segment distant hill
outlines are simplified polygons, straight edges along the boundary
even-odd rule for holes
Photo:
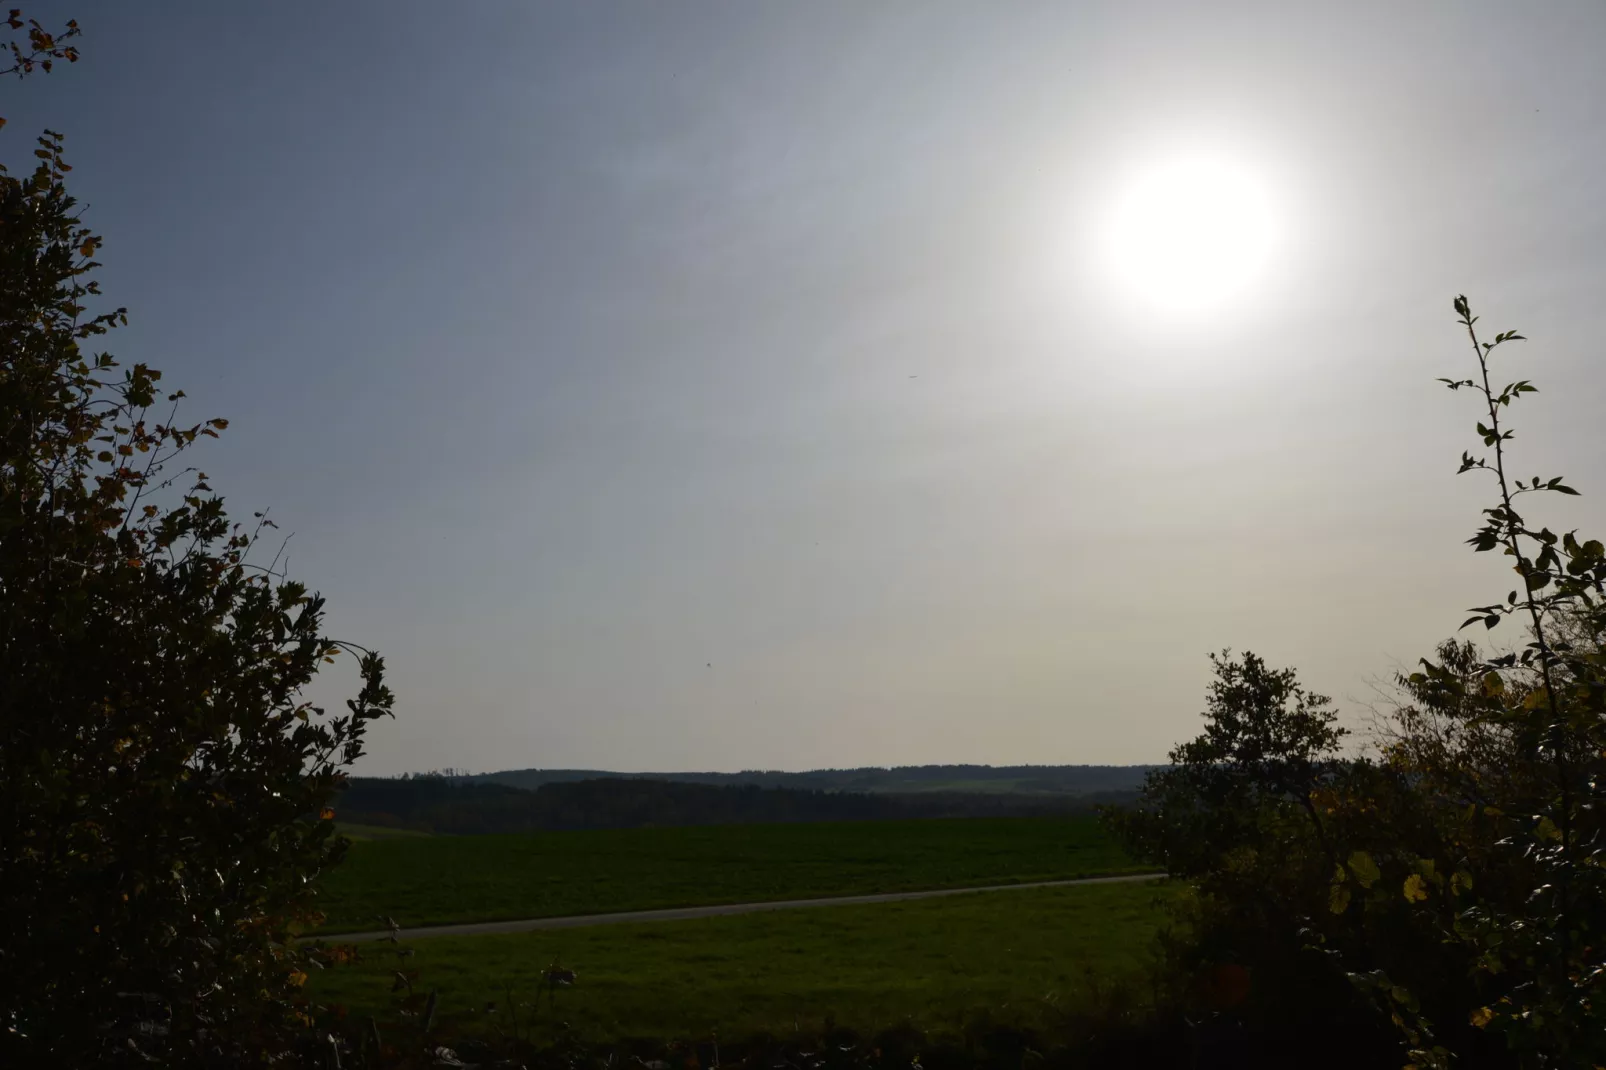
[[[958,793],[1051,796],[1083,796],[1135,792],[1152,766],[1045,765],[1041,766],[933,765],[884,768],[870,767],[789,772],[752,770],[736,773],[692,772],[664,773],[624,773],[599,770],[548,769],[509,770],[454,778],[464,782],[500,784],[532,790],[545,785],[600,779],[638,779],[721,786],[752,786],[798,790],[874,794]]]
[[[913,793],[805,790],[748,783],[703,783],[620,775],[578,779],[550,779],[532,789],[481,779],[425,775],[400,778],[352,778],[334,805],[341,823],[457,834],[547,830],[961,817],[1050,816],[1089,811],[1096,803],[1120,803],[1132,800],[1132,791],[1044,792],[1007,791],[959,792],[933,787]]]

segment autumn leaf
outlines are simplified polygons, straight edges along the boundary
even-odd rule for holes
[[[1357,851],[1352,853],[1349,859],[1349,867],[1363,887],[1369,888],[1382,876],[1376,863],[1368,853],[1363,851]]]
[[[1404,883],[1403,894],[1408,901],[1417,902],[1425,901],[1428,897],[1427,886],[1422,876],[1418,874],[1411,874]]]
[[[1471,1024],[1480,1029],[1486,1028],[1489,1023],[1493,1020],[1494,1014],[1491,1008],[1487,1007],[1482,1007],[1472,1012],[1469,1019]]]

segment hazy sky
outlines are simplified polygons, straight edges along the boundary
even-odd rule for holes
[[[1520,474],[1568,475],[1586,498],[1542,503],[1550,527],[1606,528],[1601,309],[1606,288],[1606,5],[1568,4],[709,3],[119,3],[60,0],[26,12],[85,25],[82,63],[5,89],[4,160],[20,167],[40,125],[66,132],[75,187],[106,239],[104,288],[133,318],[110,348],[154,365],[232,429],[201,461],[238,514],[268,506],[292,539],[291,571],[329,597],[332,632],[385,653],[399,700],[360,771],[547,766],[698,770],[946,762],[1153,762],[1197,728],[1210,651],[1231,645],[1292,666],[1354,713],[1370,679],[1412,662],[1510,584],[1500,559],[1464,549],[1486,489],[1453,469],[1478,414],[1432,380],[1471,370],[1449,301],[1464,290],[1493,329],[1520,328],[1533,340],[1511,358],[1543,391],[1516,411]],[[1181,309],[1120,272],[1107,235],[1143,176],[1206,155],[1245,174],[1271,226],[1263,263],[1235,293]]]

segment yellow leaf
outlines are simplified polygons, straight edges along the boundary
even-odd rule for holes
[[[1536,834],[1542,838],[1558,841],[1562,838],[1560,830],[1549,817],[1542,817],[1535,830]]]
[[[1349,888],[1345,885],[1340,884],[1332,886],[1330,893],[1330,909],[1333,914],[1343,914],[1347,909],[1351,901],[1351,894]]]
[[[1363,887],[1370,888],[1381,876],[1379,868],[1370,855],[1363,851],[1357,851],[1352,853],[1349,859],[1349,867]]]
[[[300,987],[304,985],[307,979],[307,974],[299,971],[294,971],[288,976],[288,980],[291,985],[295,987]]]
[[[1408,901],[1417,902],[1425,901],[1428,897],[1426,883],[1420,874],[1411,874],[1404,883],[1403,892],[1405,897]]]
[[[1486,1028],[1494,1016],[1492,1009],[1488,1007],[1481,1007],[1474,1011],[1470,1016],[1470,1023],[1476,1027],[1481,1029]]]
[[[1471,875],[1465,871],[1458,870],[1452,875],[1451,882],[1451,890],[1457,894],[1468,890],[1473,886],[1473,881]]]

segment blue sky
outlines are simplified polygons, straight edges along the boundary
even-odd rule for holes
[[[1522,328],[1521,372],[1543,391],[1517,413],[1521,468],[1569,476],[1587,497],[1543,506],[1550,527],[1603,528],[1600,329],[1606,222],[1597,179],[1606,160],[1606,10],[1594,4],[1295,5],[828,3],[116,4],[60,2],[26,12],[84,24],[83,62],[4,89],[12,165],[41,125],[65,132],[77,191],[104,237],[105,292],[132,315],[112,351],[163,368],[201,415],[233,421],[202,461],[237,513],[265,507],[291,532],[290,569],[330,598],[332,631],[385,652],[399,697],[397,720],[378,727],[362,771],[543,766],[685,769],[959,762],[1144,762],[1195,731],[1211,650],[1251,648],[1335,695],[1357,720],[1372,679],[1415,660],[1507,585],[1499,562],[1463,551],[1484,495],[1454,468],[1477,414],[1432,381],[1468,365],[1448,306],[1464,290],[1496,329]],[[1262,269],[1231,301],[1181,311],[1113,278],[1100,235],[1135,175],[1201,149],[1237,162],[1274,201],[1278,240]]]

